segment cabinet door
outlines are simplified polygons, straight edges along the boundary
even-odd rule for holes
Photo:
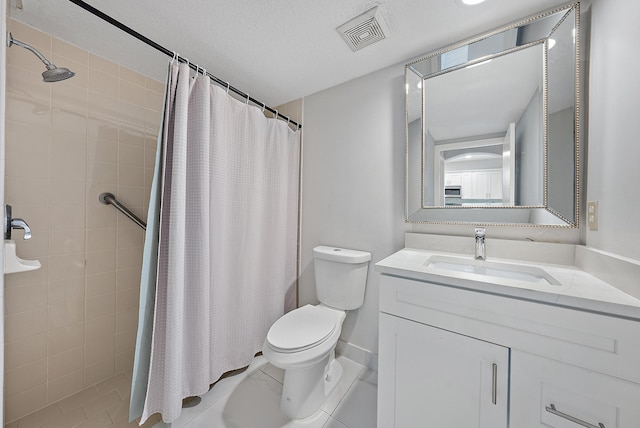
[[[472,173],[466,172],[461,174],[461,184],[462,198],[467,199],[473,199],[473,178]]]
[[[502,428],[507,426],[509,359],[509,349],[504,347],[397,317],[380,313],[380,324],[378,407],[378,427],[390,428],[435,427],[442,428]]]
[[[545,358],[529,354],[521,351],[513,350],[511,360],[510,426],[520,428],[579,428],[583,426],[614,428],[638,428],[640,424],[640,385]]]
[[[503,187],[503,182],[502,171],[489,171],[490,191],[490,199],[503,199],[502,193]]]
[[[446,173],[445,176],[445,185],[461,185],[462,183],[461,174],[459,173]]]
[[[472,174],[473,182],[472,199],[488,199],[490,191],[489,186],[489,180],[487,172],[473,172]]]

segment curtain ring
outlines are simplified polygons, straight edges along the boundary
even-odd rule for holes
[[[246,100],[245,104],[248,105],[250,96],[249,95],[247,92],[246,96]]]
[[[228,95],[230,87],[230,85],[228,81],[227,84],[226,91],[227,95]]]
[[[275,114],[274,118],[277,119],[279,114],[277,108],[275,111]]]
[[[287,117],[287,126],[289,126],[290,122],[290,117]]]
[[[264,113],[266,106],[266,104],[264,103],[262,103],[262,112]]]

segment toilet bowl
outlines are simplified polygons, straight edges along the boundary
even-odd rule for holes
[[[316,306],[306,305],[287,314],[278,320],[270,329],[263,347],[263,354],[270,363],[279,368],[286,370],[281,401],[281,410],[290,419],[300,419],[310,416],[318,410],[338,383],[342,374],[342,367],[335,359],[335,347],[340,336],[342,323],[346,315],[343,311],[320,305]]]
[[[370,253],[360,251],[321,246],[314,248],[314,261],[316,273],[316,290],[321,303],[315,306],[305,305],[286,314],[275,322],[269,330],[263,346],[263,354],[269,362],[285,371],[280,407],[282,412],[291,419],[303,419],[315,413],[335,388],[342,376],[342,367],[335,357],[335,348],[341,333],[342,324],[346,316],[346,310],[359,308],[363,302]]]

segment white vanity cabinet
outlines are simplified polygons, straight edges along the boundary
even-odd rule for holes
[[[511,427],[536,428],[559,427],[557,428],[586,426],[592,428],[610,427],[633,428],[640,427],[640,384],[630,382],[538,356],[514,350],[512,354],[511,373]]]
[[[477,427],[544,428],[640,428],[640,321],[461,288],[383,274],[380,289],[380,330],[378,404],[378,426],[386,428],[438,427],[443,428]]]
[[[379,427],[403,427],[426,426],[430,427],[507,428],[507,414],[509,349],[501,346],[383,313],[380,317],[380,349],[385,351],[380,354],[380,365],[386,368],[380,371],[379,383],[386,386],[379,393]]]

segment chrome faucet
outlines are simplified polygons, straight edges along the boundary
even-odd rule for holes
[[[11,228],[14,229],[22,229],[24,230],[24,234],[23,239],[27,240],[31,238],[31,230],[27,223],[22,219],[18,218],[13,218],[11,221]]]
[[[12,229],[24,229],[24,234],[23,239],[27,240],[31,238],[31,230],[29,226],[23,219],[19,218],[12,218],[12,206],[8,204],[5,205],[4,226],[4,237],[7,241],[11,239],[11,233]]]
[[[486,260],[485,234],[485,228],[475,228],[475,259],[482,260]]]

